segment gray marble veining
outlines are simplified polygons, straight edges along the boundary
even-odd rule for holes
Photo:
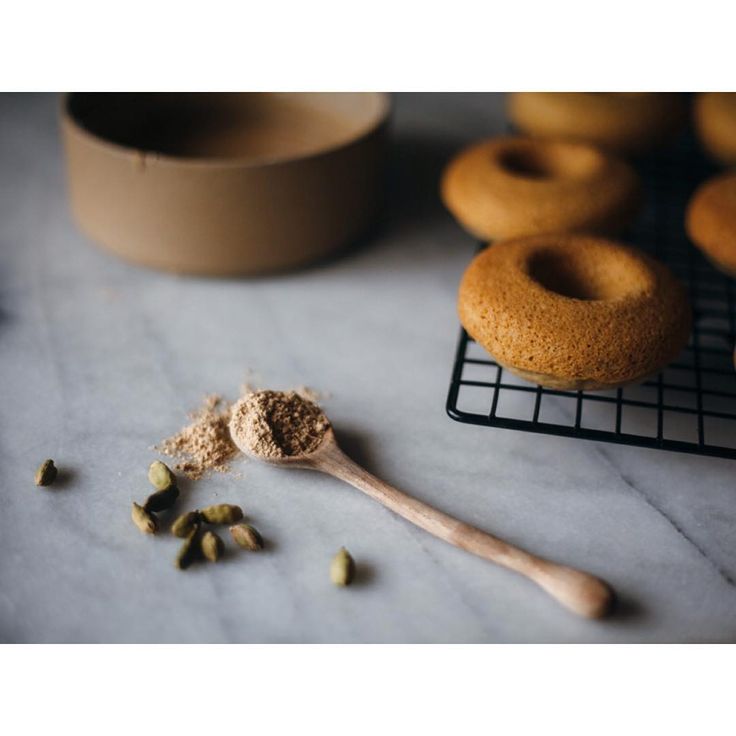
[[[67,211],[54,96],[0,97],[0,379],[3,393],[0,435],[0,640],[13,642],[556,642],[736,641],[736,489],[732,462],[459,425],[444,415],[444,403],[458,328],[454,305],[457,281],[475,246],[441,209],[435,192],[441,163],[462,143],[503,129],[501,98],[493,95],[398,95],[394,123],[394,174],[390,220],[370,244],[300,273],[254,280],[218,280],[174,277],[129,266],[96,249],[73,227]],[[525,580],[430,537],[346,486],[318,474],[239,463],[240,477],[220,474],[182,488],[191,506],[217,501],[238,501],[272,545],[261,555],[231,553],[221,564],[174,570],[175,539],[142,537],[129,520],[130,500],[145,497],[152,444],[179,428],[206,391],[234,396],[249,370],[260,384],[281,388],[304,384],[332,394],[324,404],[350,452],[377,474],[446,511],[534,551],[593,572],[611,581],[621,598],[620,614],[605,622],[575,619]],[[344,543],[362,566],[358,584],[347,590],[333,589],[328,578],[329,557]],[[54,457],[65,474],[53,490],[39,490],[31,483],[35,467],[45,457]]]

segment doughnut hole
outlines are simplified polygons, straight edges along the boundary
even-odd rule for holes
[[[498,165],[507,173],[513,176],[528,179],[584,178],[597,170],[601,165],[601,157],[598,152],[585,146],[559,142],[513,141],[498,152]]]
[[[632,258],[622,257],[621,253],[594,248],[582,250],[574,255],[559,251],[552,247],[537,251],[530,256],[527,265],[527,272],[530,278],[546,290],[564,297],[587,301],[612,301],[638,294],[646,290],[650,282],[650,278],[640,264]]]

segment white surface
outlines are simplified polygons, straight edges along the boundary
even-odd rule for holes
[[[251,281],[178,278],[129,266],[96,249],[72,226],[67,210],[53,96],[0,97],[0,371],[3,421],[0,427],[0,640],[22,642],[259,642],[734,641],[736,637],[736,495],[733,462],[459,425],[445,416],[444,405],[458,329],[454,303],[457,281],[475,246],[440,208],[435,192],[440,165],[460,143],[502,129],[501,99],[493,96],[408,95],[396,98],[394,191],[390,223],[373,242],[329,263],[296,274]],[[263,387],[284,388],[304,384],[332,394],[325,407],[349,451],[371,471],[448,512],[557,561],[583,567],[611,581],[622,601],[620,614],[607,622],[587,622],[567,613],[529,582],[426,535],[350,488],[320,475],[242,463],[242,479],[222,474],[183,486],[183,508],[225,501],[240,503],[272,546],[261,555],[232,552],[225,561],[178,572],[172,565],[179,540],[141,535],[129,520],[130,500],[145,498],[151,445],[179,428],[207,391],[234,397],[249,368]],[[329,559],[342,544],[350,549],[363,571],[358,585],[339,591],[328,582]],[[35,467],[50,456],[70,477],[49,491],[32,483]]]

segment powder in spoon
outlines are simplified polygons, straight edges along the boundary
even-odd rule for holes
[[[330,426],[329,420],[318,406],[295,391],[282,391],[263,390],[248,394],[233,406],[231,412],[230,431],[237,445],[248,450],[254,455],[267,458],[281,458],[311,453],[319,446]]]
[[[238,450],[231,439],[228,429],[231,411],[230,406],[217,395],[208,395],[200,409],[190,414],[191,423],[173,436],[163,441],[156,449],[162,453],[182,460],[174,467],[193,480],[201,478],[207,471],[226,472],[230,469],[228,462]]]

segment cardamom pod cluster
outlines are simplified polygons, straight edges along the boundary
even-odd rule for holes
[[[230,533],[234,541],[242,548],[252,551],[259,551],[263,549],[264,543],[260,533],[251,525],[244,523],[240,523],[229,528]]]
[[[233,521],[237,522],[244,518],[242,508],[232,504],[218,504],[199,510],[189,511],[179,516],[171,526],[171,531],[175,536],[187,539],[176,561],[177,567],[184,570],[197,556],[196,549],[204,559],[215,562],[221,558],[225,550],[224,542],[213,530],[201,530],[202,524],[225,524]],[[242,548],[254,551],[262,550],[265,545],[260,534],[253,526],[244,523],[237,523],[230,527],[230,533],[234,541]],[[180,564],[183,556],[184,564]]]
[[[264,546],[263,538],[253,526],[243,522],[244,516],[242,508],[237,505],[224,503],[211,505],[199,510],[188,511],[178,516],[171,525],[170,530],[174,536],[184,540],[175,559],[177,569],[185,570],[199,558],[216,563],[223,555],[226,549],[222,538],[210,529],[202,529],[203,524],[217,525],[230,524],[230,533],[237,546],[252,551],[262,550]],[[166,464],[157,460],[148,467],[148,478],[155,490],[146,500],[144,505],[133,502],[131,516],[136,526],[144,533],[153,534],[159,530],[159,524],[156,513],[172,508],[178,500],[179,492],[175,475]],[[57,474],[52,461],[48,460],[37,472],[37,484],[44,473],[44,480],[49,473]]]
[[[219,504],[203,508],[200,512],[204,521],[210,524],[233,524],[239,521],[243,518],[243,511],[239,506],[230,504]]]
[[[337,586],[343,587],[350,585],[353,580],[355,572],[355,564],[352,557],[345,547],[341,547],[337,554],[333,557],[330,568],[330,573],[331,581]]]
[[[47,459],[39,466],[35,474],[35,484],[38,486],[48,486],[52,484],[57,476],[57,469],[52,459]]]

